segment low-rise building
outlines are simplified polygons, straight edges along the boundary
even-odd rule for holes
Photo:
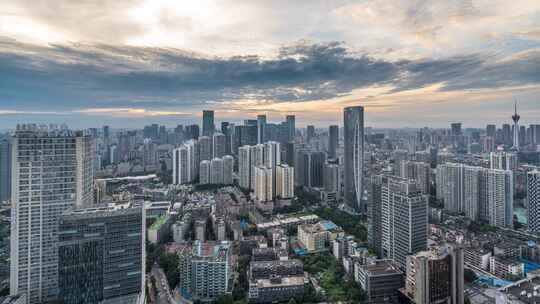
[[[360,266],[358,273],[359,284],[366,293],[366,303],[391,303],[396,302],[399,294],[398,290],[404,286],[404,275],[394,263],[390,260],[375,260],[368,264]]]
[[[332,241],[339,237],[343,237],[344,233],[340,227],[329,221],[322,221],[318,223],[309,225],[307,224],[298,226],[298,239],[305,247],[309,252],[315,252],[325,250],[330,241]]]
[[[153,224],[149,227],[147,231],[148,241],[154,244],[157,244],[163,242],[168,237],[170,229],[168,222],[169,222],[169,217],[170,216],[166,215],[160,217],[155,220]]]
[[[250,281],[249,286],[248,299],[250,303],[274,303],[287,301],[295,297],[301,297],[304,292],[304,276],[282,277],[277,276],[266,279],[259,279]]]
[[[525,273],[524,270],[524,264],[516,259],[493,256],[490,259],[490,273],[491,273],[498,277],[503,278],[509,274],[516,276],[523,277]]]

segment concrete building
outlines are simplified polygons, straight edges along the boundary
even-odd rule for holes
[[[527,173],[527,185],[526,189],[527,193],[528,229],[533,232],[540,232],[540,170],[535,170]]]
[[[238,165],[239,187],[246,189],[251,189],[251,173],[252,167],[251,169],[250,152],[250,146],[243,146],[238,148]]]
[[[490,169],[509,170],[516,170],[518,166],[518,161],[517,154],[508,152],[491,152],[489,156],[490,164]]]
[[[57,300],[58,292],[58,243],[57,225],[60,214],[73,207],[81,208],[93,204],[93,173],[94,147],[93,138],[78,131],[72,131],[64,127],[60,128],[31,125],[18,125],[12,140],[12,184],[11,199],[12,205],[11,214],[10,295],[25,294],[29,303],[39,303]],[[41,189],[44,191],[31,191],[35,189]]]
[[[461,248],[440,247],[427,251],[423,251],[407,257],[407,270],[404,294],[416,304],[434,304],[438,303],[459,304],[464,304],[464,281],[463,258],[463,251]]]
[[[201,161],[206,160],[210,161],[213,157],[213,141],[212,137],[208,136],[201,136],[198,141],[199,145],[199,158]]]
[[[227,155],[222,158],[223,162],[223,184],[228,185],[229,185],[233,184],[233,179],[234,163],[234,159],[231,155]]]
[[[289,166],[285,164],[281,164],[276,167],[276,196],[283,199],[289,199],[294,198],[294,168]]]
[[[213,150],[212,148],[214,158],[220,158],[226,155],[227,147],[227,138],[223,133],[217,132],[215,133],[214,133],[212,137],[213,145]]]
[[[222,159],[217,157],[212,159],[210,166],[210,183],[213,184],[223,184],[224,182],[224,164]]]
[[[377,304],[396,303],[398,298],[400,288],[404,287],[404,276],[397,266],[395,266],[392,260],[376,260],[367,264],[360,266],[358,273],[359,284],[366,293],[366,303],[373,304]]]
[[[145,219],[144,208],[137,208],[117,209],[104,207],[102,208],[80,209],[64,213],[59,220],[58,269],[59,301],[66,304],[87,303],[99,304],[103,301],[113,301],[129,295],[139,295],[144,299],[145,285]]]
[[[373,208],[370,212],[369,217],[369,225],[368,230],[370,242],[376,246],[381,247],[374,247],[376,252],[383,258],[393,259],[401,270],[405,270],[407,256],[426,249],[427,245],[428,219],[428,207],[426,198],[417,189],[414,181],[392,176],[380,176],[372,179],[373,195],[372,193]]]
[[[173,150],[173,184],[180,184],[191,183],[197,178],[198,174],[198,166],[199,162],[198,157],[198,146],[196,140],[189,140],[183,144],[179,147]]]
[[[364,150],[364,108],[359,105],[354,107],[346,107],[344,110],[344,184],[345,200],[347,204],[363,214],[367,212],[366,204],[363,200],[364,189],[363,184]]]
[[[211,165],[210,161],[206,160],[204,160],[200,162],[199,183],[202,184],[210,184],[211,182]]]
[[[508,170],[498,170],[496,169],[487,171],[487,189],[488,211],[489,223],[494,226],[501,227],[513,228],[513,194],[514,192],[513,177],[512,171]]]
[[[273,184],[273,178],[272,169],[267,167],[262,166],[254,167],[254,176],[255,182],[254,189],[255,199],[260,202],[272,201],[274,199]]]
[[[180,278],[179,286],[182,296],[193,301],[215,301],[218,297],[232,293],[232,283],[233,273],[231,263],[230,243],[226,242],[208,243],[195,241],[191,249],[181,253],[179,266]]]
[[[333,223],[329,221],[322,221],[315,224],[305,224],[299,225],[297,229],[298,241],[302,243],[309,252],[316,252],[325,250],[330,244],[330,241],[332,241],[339,237],[343,237],[344,233],[342,229]]]

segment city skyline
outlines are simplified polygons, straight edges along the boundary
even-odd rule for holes
[[[75,128],[94,126],[96,121],[118,128],[157,122],[170,126],[200,122],[202,109],[214,110],[219,121],[238,121],[266,113],[268,121],[275,121],[288,114],[296,114],[298,126],[340,124],[341,110],[348,106],[363,106],[368,114],[364,125],[376,127],[443,127],[454,121],[463,122],[464,126],[482,127],[489,123],[511,123],[514,99],[518,100],[521,125],[528,125],[540,116],[538,104],[540,57],[539,21],[540,4],[536,1],[489,1],[419,1],[404,3],[382,0],[360,2],[346,1],[253,2],[241,1],[188,1],[179,5],[173,1],[127,1],[101,3],[62,1],[34,3],[30,1],[5,1],[0,4],[0,70],[6,75],[0,83],[0,129],[14,128],[17,123],[64,122]]]

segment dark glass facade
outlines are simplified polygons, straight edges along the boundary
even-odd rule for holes
[[[68,212],[61,217],[59,224],[59,298],[62,303],[97,303],[104,300],[142,292],[144,272],[144,214],[141,208],[134,208],[115,210],[104,208],[94,208]]]

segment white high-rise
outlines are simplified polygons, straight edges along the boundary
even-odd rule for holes
[[[213,158],[210,165],[210,183],[213,184],[223,184],[224,179],[222,178],[224,177],[223,172],[223,160],[220,158]]]
[[[12,191],[10,277],[10,294],[25,294],[29,304],[56,301],[58,293],[58,249],[57,220],[63,212],[74,206],[83,207],[92,204],[93,198],[92,188],[93,176],[94,145],[92,137],[79,131],[32,125],[19,125],[12,139]]]
[[[294,168],[289,166],[285,164],[281,164],[276,167],[276,196],[285,199],[294,198]]]
[[[488,211],[489,223],[494,226],[512,228],[513,224],[513,175],[511,170],[498,170],[496,169],[487,171],[487,191]]]
[[[197,142],[193,140],[190,140],[183,144],[179,147],[173,150],[173,184],[181,184],[193,182],[198,174],[198,170],[197,147]]]
[[[258,201],[263,202],[270,201],[274,199],[274,194],[272,184],[273,178],[272,169],[262,166],[256,166],[254,172],[255,185],[254,189],[255,199]]]
[[[243,146],[238,148],[238,164],[239,186],[242,188],[247,189],[251,189],[251,173],[252,167],[251,169],[250,152],[250,146]]]
[[[379,180],[380,186],[373,204],[381,211],[375,216],[380,217],[377,221],[381,223],[381,229],[372,233],[381,234],[376,237],[381,239],[381,244],[382,248],[381,253],[383,257],[393,259],[403,271],[406,267],[406,256],[426,249],[427,245],[428,221],[428,208],[427,199],[416,188],[416,184],[412,181],[403,178],[395,177],[388,177],[384,176]]]
[[[251,189],[255,189],[255,167],[260,166],[264,166],[264,149],[265,145],[263,144],[257,144],[259,145],[250,146],[250,158],[251,172],[250,176],[251,182]]]
[[[227,140],[226,136],[223,133],[217,132],[213,134],[213,157],[216,158],[216,157],[220,158],[226,155]]]
[[[527,173],[527,192],[528,226],[528,230],[535,232],[540,232],[540,171],[536,169]]]
[[[490,168],[492,169],[507,170],[513,170],[517,169],[518,165],[518,161],[517,156],[515,153],[503,152],[491,152],[489,157],[490,161]]]

